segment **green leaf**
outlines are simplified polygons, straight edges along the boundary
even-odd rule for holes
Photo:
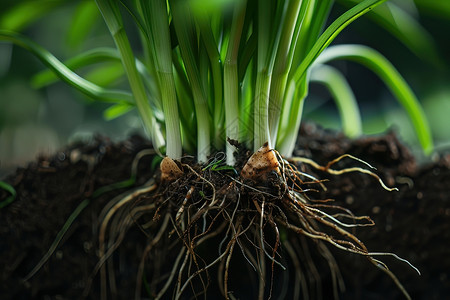
[[[64,81],[86,95],[100,101],[113,102],[126,102],[133,103],[133,98],[131,94],[118,90],[111,90],[103,88],[88,81],[78,75],[72,71],[48,51],[24,36],[20,34],[4,30],[0,30],[0,40],[9,41],[31,52],[48,67],[60,77]]]
[[[151,163],[150,168],[151,172],[155,172],[159,166],[161,162],[163,159],[163,157],[156,155],[155,155],[152,160]]]
[[[302,78],[299,84],[291,80],[289,85],[288,85],[283,106],[276,147],[279,150],[280,154],[286,157],[291,157],[297,141],[305,99],[308,94],[309,75],[308,74]]]
[[[97,67],[90,71],[85,74],[84,77],[91,82],[104,87],[108,86],[115,82],[124,75],[124,70],[122,64],[119,62],[110,62]]]
[[[207,0],[209,1],[201,0],[189,0],[189,2],[193,12],[196,16],[201,15],[211,14],[213,13],[222,12],[225,10],[230,9],[231,6],[236,3],[240,1],[241,0]]]
[[[244,24],[246,12],[246,1],[243,1],[234,5],[233,14],[230,32],[230,37],[226,52],[227,51],[225,60],[223,64],[223,99],[225,111],[225,125],[226,137],[235,140],[239,139],[239,117],[239,93],[238,70],[238,56],[242,32]],[[235,159],[233,153],[236,148],[227,142],[226,144],[227,162],[230,166],[235,164]]]
[[[315,43],[303,59],[303,50],[294,54],[294,61],[293,65],[296,66],[299,58],[301,62],[297,69],[291,71],[282,110],[280,127],[278,131],[277,146],[281,154],[288,157],[292,155],[299,129],[304,100],[308,91],[308,69],[321,52],[325,50],[339,33],[355,20],[367,13],[387,0],[364,0],[338,17],[320,36],[317,41],[311,32],[318,29],[314,12],[319,11],[321,19],[326,17],[330,4],[330,1],[316,2],[314,7],[308,6],[309,2],[305,2],[307,11],[303,21],[296,47],[300,49],[309,49],[308,44],[315,39]],[[308,31],[310,36],[303,34]]]
[[[113,105],[107,109],[103,112],[103,117],[108,121],[115,119],[125,114],[134,108],[135,108],[135,105],[132,105],[128,103],[124,102],[125,103],[118,103]]]
[[[301,14],[301,1],[290,1],[285,8],[286,12],[281,19],[279,27],[279,41],[274,50],[274,63],[273,67],[269,98],[269,106],[271,107],[268,120],[271,143],[275,144],[277,136],[282,104],[286,88],[288,78],[288,74],[292,64],[293,54],[292,48],[294,48],[297,41],[299,26],[303,18],[303,10]]]
[[[198,45],[196,36],[197,34],[194,22],[189,5],[184,0],[173,0],[169,1],[172,12],[172,19],[179,44],[181,56],[192,91],[194,102],[195,111],[197,119],[197,157],[200,162],[206,162],[208,156],[210,152],[211,143],[210,142],[210,134],[211,126],[205,87],[203,86],[198,66]]]
[[[292,60],[294,68],[290,71],[289,80],[291,80],[296,68],[300,65],[317,40],[326,23],[329,11],[333,3],[331,0],[312,0],[310,1],[302,1],[299,15],[300,21],[296,28],[297,34],[295,45],[295,47],[289,55],[293,56]]]
[[[23,1],[12,8],[4,12],[0,16],[0,28],[7,30],[16,31],[20,31],[27,27],[40,18],[45,15],[50,11],[54,9],[61,4],[65,2],[64,0],[42,0],[40,1]]]
[[[70,27],[66,37],[67,38],[67,42],[70,47],[76,47],[81,45],[87,39],[88,35],[92,32],[92,28],[94,24],[98,21],[100,16],[97,7],[93,1],[81,1],[78,5],[73,15]]]
[[[5,207],[10,204],[15,200],[16,196],[16,190],[9,184],[3,181],[0,181],[0,189],[2,189],[6,191],[11,194],[11,195],[4,200],[0,202],[0,209]]]
[[[98,64],[106,63],[106,65],[101,66],[86,74],[86,78],[95,83],[101,86],[106,85],[122,76],[124,72],[119,53],[115,48],[102,47],[89,50],[63,62],[66,67],[74,71],[86,67]],[[140,60],[136,59],[136,66],[139,73],[144,79],[144,83],[150,92],[150,96],[149,99],[156,111],[162,111],[160,98],[156,97],[158,94],[155,78],[150,75],[146,67]],[[51,70],[45,70],[32,77],[32,83],[35,88],[41,88],[57,81],[59,77]]]
[[[162,0],[147,1],[143,6],[148,13],[146,16],[152,36],[153,45],[149,45],[154,52],[153,56],[156,66],[156,72],[158,79],[160,89],[161,100],[165,117],[166,136],[167,144],[167,155],[172,158],[177,159],[181,158],[182,150],[180,124],[175,83],[172,65],[172,52],[169,27],[169,20],[166,1]]]
[[[424,151],[427,155],[431,154],[433,150],[433,142],[431,133],[426,116],[419,102],[409,86],[392,64],[383,56],[378,52],[368,47],[360,45],[341,45],[331,47],[324,51],[317,60],[317,63],[323,63],[337,59],[348,59],[360,63],[373,71],[380,77],[399,101],[409,115],[414,127],[420,143]]]
[[[432,37],[420,23],[411,15],[406,12],[394,3],[386,3],[375,8],[371,13],[367,15],[394,36],[407,47],[416,55],[421,58],[429,61],[437,65],[441,64],[441,59],[436,48],[436,46]],[[339,2],[346,4],[354,3],[358,3],[358,0],[339,0]],[[450,3],[449,1],[441,1],[446,2]]]
[[[116,49],[103,47],[89,50],[65,61],[63,63],[66,67],[74,71],[75,70],[88,66],[105,62],[120,62],[120,57]],[[32,77],[32,83],[35,88],[41,88],[48,85],[52,84],[58,80],[58,76],[52,69],[42,71]]]
[[[322,51],[326,49],[329,45],[340,32],[355,20],[373,9],[377,6],[386,1],[387,0],[365,0],[347,11],[335,20],[324,32],[319,38],[295,72],[293,79],[295,82],[299,82],[300,79],[304,76],[306,71],[313,62],[319,55]]]
[[[337,106],[342,122],[342,129],[345,135],[352,138],[360,136],[362,133],[361,117],[357,102],[351,88],[343,75],[335,68],[330,66],[319,64],[314,64],[311,69],[311,81],[319,82],[328,88]]]
[[[209,59],[210,64],[212,81],[210,85],[212,88],[213,95],[210,104],[212,107],[211,111],[213,111],[213,122],[215,126],[214,146],[219,150],[224,144],[225,139],[222,138],[220,133],[223,131],[224,121],[225,115],[223,107],[223,74],[222,63],[220,60],[220,55],[218,47],[212,28],[211,19],[205,11],[201,11],[196,16],[196,22]]]
[[[120,54],[121,60],[125,70],[131,90],[135,99],[137,108],[147,134],[151,137],[153,143],[158,150],[164,143],[164,141],[161,137],[160,129],[155,117],[155,113],[148,101],[148,96],[144,85],[143,80],[138,71],[134,54],[124,27],[118,4],[115,0],[96,0],[97,5],[102,14],[105,22],[108,27],[112,37]]]
[[[425,12],[425,13],[441,17],[446,19],[450,19],[450,1],[446,0],[414,0],[415,3],[421,12]]]

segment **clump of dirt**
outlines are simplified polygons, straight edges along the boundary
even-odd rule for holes
[[[178,282],[187,283],[184,294],[193,296],[208,288],[208,296],[219,296],[223,293],[242,298],[255,298],[262,289],[257,270],[263,268],[260,261],[265,261],[266,277],[263,295],[286,296],[302,295],[312,299],[333,297],[333,285],[340,287],[339,271],[343,276],[347,289],[339,293],[347,299],[351,297],[369,299],[382,297],[397,298],[402,294],[388,276],[367,262],[366,258],[329,247],[281,227],[277,233],[270,218],[280,223],[295,217],[271,202],[269,195],[278,200],[284,192],[275,173],[270,176],[269,187],[236,183],[238,171],[224,168],[220,163],[210,165],[207,169],[186,164],[185,178],[152,190],[154,174],[150,167],[156,158],[150,155],[141,157],[137,165],[133,196],[126,204],[119,203],[130,194],[129,188],[115,188],[93,198],[98,189],[130,178],[132,161],[141,150],[151,148],[143,138],[134,137],[117,145],[100,137],[87,145],[74,145],[50,158],[43,158],[5,179],[17,189],[18,197],[12,204],[0,210],[0,267],[3,271],[0,286],[1,294],[7,298],[77,298],[83,295],[91,299],[98,299],[102,293],[122,299],[133,297],[136,291],[144,297],[153,297],[171,282],[163,298],[171,298],[176,295]],[[444,159],[432,166],[417,168],[409,151],[396,140],[395,135],[351,141],[333,133],[327,133],[312,125],[304,126],[296,155],[311,157],[321,165],[345,153],[354,155],[377,167],[377,172],[388,185],[396,185],[400,192],[385,192],[373,177],[355,173],[335,176],[301,165],[300,171],[316,174],[317,178],[328,178],[327,192],[321,191],[317,182],[308,193],[314,199],[335,199],[332,205],[346,207],[358,215],[367,215],[378,224],[374,227],[356,228],[350,232],[362,240],[370,251],[393,252],[410,261],[422,271],[422,276],[418,276],[406,265],[387,259],[389,265],[413,298],[437,299],[450,291],[448,280],[450,265],[444,254],[444,240],[448,239],[450,212],[446,190],[450,181],[449,163]],[[74,221],[50,258],[36,274],[27,281],[22,281],[49,249],[55,237],[75,208],[86,199],[91,199],[89,204]],[[104,239],[99,241],[99,235],[110,210],[104,208],[119,207],[108,221],[109,227],[104,227]],[[100,266],[98,248],[107,256],[108,249],[116,250],[109,260]],[[266,192],[265,213],[261,214],[262,205],[261,191]],[[339,167],[344,168],[356,162],[341,161]],[[221,256],[214,269],[207,267]],[[8,195],[0,190],[0,201]],[[215,200],[216,205],[204,210]],[[317,208],[328,203],[316,203]],[[263,214],[271,217],[257,219]],[[178,292],[184,287],[179,283]]]

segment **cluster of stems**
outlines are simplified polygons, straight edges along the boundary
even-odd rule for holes
[[[175,159],[180,159],[184,147],[188,151],[196,148],[199,162],[205,162],[213,149],[221,150],[225,145],[228,165],[234,165],[234,148],[227,140],[236,140],[255,150],[267,142],[270,148],[277,148],[283,155],[290,156],[297,137],[303,104],[307,91],[309,77],[308,70],[314,61],[340,31],[350,22],[386,0],[366,0],[349,10],[322,33],[323,28],[333,1],[299,0],[274,1],[270,0],[253,1],[249,0],[227,2],[218,6],[208,6],[202,2],[175,0],[136,1],[135,7],[126,7],[132,14],[139,29],[146,60],[145,64],[157,89],[148,92],[136,67],[135,59],[125,32],[118,1],[96,0],[120,53],[137,107],[146,129],[154,138],[161,129],[155,116],[160,109],[164,117],[162,125],[166,138],[166,155]]]
[[[113,104],[109,110],[110,115],[117,116],[136,107],[146,130],[156,149],[173,159],[180,159],[183,153],[195,154],[199,162],[204,163],[212,152],[226,150],[228,165],[234,165],[234,147],[230,140],[236,141],[255,151],[265,144],[287,157],[291,156],[298,136],[304,101],[308,93],[308,84],[313,81],[323,84],[335,98],[345,133],[352,138],[362,133],[361,119],[354,95],[344,76],[335,68],[324,64],[335,59],[353,60],[374,71],[387,85],[403,106],[411,118],[419,139],[426,153],[432,152],[431,134],[424,114],[417,100],[405,81],[390,63],[376,51],[363,46],[351,45],[329,47],[337,35],[352,22],[387,0],[362,0],[325,27],[334,0],[271,0],[207,1],[163,0],[141,1],[95,0],[117,48],[93,49],[63,64],[47,51],[20,34],[0,30],[0,40],[8,40],[31,51],[62,79],[90,97]],[[110,89],[96,85],[77,75],[72,69],[95,63],[99,60],[121,61],[131,92]],[[131,46],[129,35],[131,28],[124,26],[134,22],[141,48]],[[130,14],[132,22],[123,22],[125,13]]]

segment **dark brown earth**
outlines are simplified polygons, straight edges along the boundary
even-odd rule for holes
[[[21,168],[3,180],[15,187],[18,196],[14,202],[0,210],[0,299],[80,299],[90,278],[94,278],[87,299],[99,299],[98,276],[92,276],[94,268],[98,261],[97,250],[98,215],[106,203],[114,196],[127,190],[123,188],[108,192],[92,200],[75,221],[47,263],[28,281],[23,280],[45,254],[68,217],[79,204],[101,187],[130,178],[130,164],[136,153],[152,146],[146,141],[136,135],[121,143],[112,143],[108,139],[98,137],[88,144],[74,144],[50,157],[41,157],[26,168]],[[448,248],[450,240],[450,155],[443,155],[435,162],[417,166],[412,155],[397,139],[393,133],[378,137],[363,138],[353,141],[333,132],[328,132],[309,124],[303,127],[295,155],[312,158],[322,165],[344,153],[351,154],[368,162],[377,168],[377,173],[390,186],[398,186],[399,192],[386,192],[373,177],[355,173],[336,176],[316,172],[318,177],[330,179],[326,184],[329,192],[322,197],[335,199],[336,203],[350,209],[357,215],[369,215],[377,224],[373,227],[358,228],[355,233],[372,252],[393,252],[415,265],[422,272],[421,277],[407,265],[392,258],[383,258],[402,283],[413,299],[445,299],[450,293],[450,260]],[[390,278],[362,257],[330,247],[345,280],[346,290],[340,295],[342,299],[403,299],[402,295]],[[134,297],[137,268],[147,237],[137,228],[131,228],[117,253],[117,282],[118,288],[117,299],[129,299]],[[329,298],[331,294],[330,272],[320,255],[314,253],[314,242],[309,242],[310,255],[317,267],[324,300]],[[149,156],[142,158],[139,164],[136,186],[141,185],[154,175],[154,157]],[[245,278],[233,278],[234,284],[247,284]],[[242,293],[240,299],[256,298],[253,294]],[[0,190],[0,202],[10,195]],[[346,159],[333,168],[346,167]],[[318,297],[314,292],[309,295],[314,299]],[[209,288],[214,296],[214,285]],[[172,293],[168,291],[167,298],[171,298]]]

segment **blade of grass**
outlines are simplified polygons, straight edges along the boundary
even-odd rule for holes
[[[298,131],[300,126],[301,114],[303,106],[303,102],[307,94],[308,88],[306,79],[308,70],[311,65],[324,49],[325,50],[334,39],[341,31],[355,20],[387,0],[364,0],[357,5],[350,9],[340,16],[330,25],[325,30],[316,41],[306,56],[301,62],[298,68],[289,77],[290,84],[289,89],[294,89],[293,84],[295,84],[295,92],[289,92],[295,96],[292,103],[293,110],[284,104],[283,109],[288,109],[290,113],[284,113],[290,117],[287,125],[295,130],[289,130],[284,136],[277,140],[279,144],[277,148],[280,149],[281,154],[289,157],[292,153],[298,135]],[[307,12],[304,22],[301,27],[307,28],[309,20],[312,16]],[[325,16],[327,6],[321,7],[322,15]],[[299,55],[297,52],[295,59],[298,59]]]
[[[295,82],[299,81],[302,76],[304,76],[306,71],[313,62],[319,55],[334,39],[340,32],[355,20],[373,9],[377,6],[386,1],[387,0],[364,0],[357,5],[347,11],[335,20],[324,32],[315,43],[298,68],[295,72],[293,79]]]
[[[314,22],[325,21],[322,16],[317,15],[315,8],[316,8],[316,0],[311,0],[307,1],[302,1],[300,10],[301,22],[298,26],[297,39],[295,43],[295,47],[290,50],[293,52],[293,60],[292,65],[294,66],[290,71],[288,78],[288,82],[292,80],[293,75],[300,64],[304,59],[306,55],[312,46],[308,44],[313,40],[312,38],[308,37],[312,35],[311,29]],[[314,39],[317,39],[319,32],[318,31]],[[319,17],[321,17],[320,21]]]
[[[68,218],[50,246],[48,250],[38,263],[25,277],[22,281],[27,281],[37,273],[48,260],[57,248],[66,233],[76,219],[87,206],[90,202],[89,198],[82,201],[75,209]]]
[[[436,65],[441,65],[441,60],[432,37],[426,30],[417,20],[394,3],[389,2],[384,5],[376,7],[371,13],[367,15],[369,17],[393,35],[415,54],[415,55]],[[341,0],[337,1],[346,5],[358,3],[358,0]]]
[[[203,43],[199,39],[198,44],[198,67],[200,78],[201,86],[204,87],[204,91],[207,102],[208,111],[213,113],[214,109],[214,96],[213,98],[214,93],[213,88],[211,83],[210,85],[211,71],[207,51]],[[211,133],[211,137],[214,141],[214,135],[215,127]],[[211,120],[213,120],[213,115],[211,115]],[[198,32],[196,37],[199,38]]]
[[[286,157],[291,157],[296,144],[303,110],[304,101],[308,93],[308,74],[298,82],[290,81],[283,105],[283,109],[281,119],[285,121],[280,124],[281,130],[279,131],[282,135],[278,134],[277,147],[280,154]]]
[[[22,30],[52,10],[59,6],[65,2],[65,0],[47,0],[43,1],[23,1],[17,4],[10,9],[2,12],[0,19],[0,28],[5,30],[18,31]]]
[[[67,44],[71,47],[79,47],[82,43],[86,41],[88,36],[92,31],[93,26],[99,19],[99,12],[94,2],[90,1],[81,1],[77,6],[72,18],[68,33],[66,34]]]
[[[16,191],[13,186],[3,181],[0,181],[0,189],[2,189],[6,191],[11,194],[11,195],[2,201],[0,203],[0,209],[5,207],[12,203],[16,198],[17,194]]]
[[[192,136],[196,136],[197,129],[196,125],[195,114],[195,105],[194,107],[192,92],[184,69],[182,65],[181,58],[179,51],[175,51],[179,54],[173,54],[174,73],[174,77],[176,85],[176,89],[179,101],[180,117],[182,124],[192,135]]]
[[[222,65],[218,48],[218,44],[215,39],[211,27],[211,21],[204,9],[197,13],[197,23],[199,27],[202,39],[210,61],[214,93],[213,106],[214,115],[213,116],[213,121],[215,128],[214,144],[217,149],[221,149],[224,142],[223,136],[220,134],[223,130],[225,114],[223,107],[223,100]]]
[[[297,103],[294,103],[295,87],[295,83],[291,78],[292,76],[293,66],[298,66],[300,57],[302,57],[304,52],[307,50],[305,42],[307,39],[308,31],[314,12],[315,0],[309,1],[302,1],[298,18],[294,34],[295,37],[292,43],[288,56],[288,60],[290,63],[287,82],[289,82],[284,92],[278,129],[276,143],[274,146],[278,149],[282,147],[286,148],[288,144],[286,141],[289,131],[291,130],[289,121],[291,120],[292,108],[295,104],[296,107],[294,108],[298,115],[297,123],[300,123],[303,107],[303,98],[306,97],[307,91],[307,85],[304,86],[306,90],[302,89],[305,94]],[[288,152],[288,150],[284,150],[284,152]]]
[[[118,62],[109,62],[95,68],[86,72],[84,76],[86,79],[100,86],[106,87],[116,82],[121,78],[123,78],[124,74],[123,66]]]
[[[107,84],[107,82],[102,82],[109,77],[118,78],[123,72],[120,56],[117,49],[112,48],[102,47],[89,50],[78,55],[63,62],[66,67],[74,71],[86,67],[97,64],[106,63],[120,63],[122,70],[120,73],[119,70],[112,72],[113,74],[99,74],[99,76],[104,77],[96,83],[99,85],[103,85],[99,83]],[[149,74],[148,70],[144,64],[138,59],[136,59],[136,64],[139,74],[145,79],[144,83],[150,92],[150,102],[155,108],[161,111],[162,109],[162,105],[160,100],[157,96],[159,93],[157,85],[155,82],[155,78]],[[32,85],[36,88],[41,88],[57,81],[59,77],[51,70],[46,70],[42,71],[32,77]],[[89,73],[86,76],[87,80],[89,75],[93,73]],[[108,70],[103,69],[104,73]],[[103,67],[100,67],[100,73]]]
[[[159,78],[160,89],[165,119],[166,130],[167,148],[166,155],[174,159],[181,159],[182,151],[181,136],[179,124],[180,123],[178,111],[177,98],[174,79],[172,69],[172,50],[170,42],[169,25],[168,20],[167,9],[165,0],[149,1],[144,3],[144,11],[148,13],[144,17],[150,18],[150,25],[153,38],[155,55],[158,58],[154,60],[157,62],[156,72]]]
[[[139,35],[143,50],[144,58],[144,64],[148,73],[150,74],[152,78],[157,78],[156,69],[156,60],[155,53],[153,36],[151,32],[151,27],[150,22],[148,17],[151,13],[148,13],[149,2],[137,0],[133,1],[135,5],[135,10],[131,5],[131,3],[120,0],[123,7],[125,7],[128,12],[132,17],[136,25],[139,30]],[[159,84],[153,84],[156,89],[152,90],[151,94],[155,97],[159,99],[161,98],[161,93],[159,89]],[[143,82],[146,83],[146,80]]]
[[[299,13],[298,21],[294,30],[295,39],[291,48],[288,53],[289,69],[286,81],[290,82],[286,93],[284,93],[281,117],[278,123],[282,123],[277,131],[273,129],[276,134],[283,136],[273,139],[277,141],[277,148],[282,147],[284,153],[292,153],[293,148],[297,137],[297,133],[300,123],[303,106],[303,101],[307,94],[308,88],[307,81],[303,78],[296,82],[292,80],[299,65],[305,58],[306,55],[312,47],[327,19],[328,14],[333,2],[328,0],[319,1],[311,0],[309,1],[302,1]],[[288,137],[293,138],[293,141],[286,141]]]
[[[258,39],[257,42],[257,72],[254,99],[254,114],[253,121],[254,121],[253,130],[254,134],[253,149],[256,152],[264,143],[269,142],[269,148],[272,148],[269,130],[268,115],[271,73],[270,66],[270,57],[271,51],[270,47],[272,38],[271,31],[273,13],[272,8],[273,3],[268,0],[258,1],[257,30]]]
[[[116,49],[103,47],[89,50],[62,62],[68,68],[74,71],[78,69],[98,63],[120,61],[120,57]],[[41,88],[48,85],[52,84],[58,80],[58,76],[51,70],[45,70],[40,72],[32,77],[32,85],[36,88]]]
[[[286,14],[283,19],[280,29],[280,42],[276,50],[276,54],[273,71],[272,80],[270,88],[269,104],[271,108],[269,112],[269,121],[270,137],[274,146],[277,138],[278,128],[284,94],[286,88],[287,78],[292,61],[292,57],[291,53],[292,43],[296,43],[295,29],[298,29],[297,24],[301,22],[303,16],[300,14],[301,0],[287,2]]]
[[[327,87],[334,99],[338,109],[342,122],[342,129],[345,135],[351,138],[359,137],[362,133],[361,117],[357,102],[351,88],[343,75],[335,68],[327,65],[319,64],[314,64],[311,69],[311,81],[320,83]]]
[[[370,69],[380,77],[399,101],[409,115],[416,132],[419,141],[426,155],[432,154],[433,148],[433,142],[428,122],[425,114],[419,102],[409,86],[400,74],[388,60],[378,52],[368,47],[360,45],[340,45],[331,47],[324,52],[316,62],[322,63],[337,59],[345,59],[354,61],[363,65]]]
[[[254,90],[256,73],[256,63],[253,59],[249,65],[242,80],[242,88],[240,101],[239,106],[240,125],[239,128],[239,140],[243,142],[245,146],[250,150],[253,146],[253,140],[250,138],[254,136],[253,131],[254,121],[253,123],[254,101]]]
[[[311,2],[307,8],[307,14],[308,23],[301,27],[300,37],[301,39],[300,57],[300,61],[303,61],[317,40],[325,25],[328,18],[329,13],[334,2],[333,0],[316,0]]]
[[[127,103],[118,103],[113,105],[107,109],[103,112],[103,117],[108,121],[115,119],[125,114],[134,108],[136,107]]]
[[[9,41],[31,52],[42,62],[60,77],[64,81],[86,95],[96,100],[108,102],[124,102],[134,103],[133,97],[130,93],[117,90],[106,89],[92,83],[84,79],[69,69],[54,56],[46,50],[29,39],[17,33],[0,30],[0,40]]]
[[[239,82],[242,82],[246,74],[255,52],[256,52],[257,46],[257,37],[256,35],[253,31],[250,36],[247,40],[245,45],[241,48],[243,49],[241,53],[239,55],[238,72],[239,78],[238,77]]]
[[[225,119],[226,137],[235,140],[239,140],[239,95],[238,68],[237,64],[238,58],[238,54],[240,43],[246,8],[246,2],[245,1],[234,4],[233,17],[231,29],[230,38],[228,45],[227,54],[224,63],[224,93],[225,115]],[[235,162],[234,152],[236,151],[235,147],[228,142],[226,142],[227,165],[234,166]]]
[[[450,2],[448,1],[436,0],[414,0],[415,3],[421,12],[425,12],[429,14],[433,14],[442,18],[449,19],[450,19]]]
[[[52,255],[59,245],[67,232],[70,228],[74,222],[83,211],[91,202],[91,200],[95,199],[105,193],[115,190],[130,187],[135,184],[136,178],[135,174],[132,172],[131,178],[121,181],[105,186],[101,187],[93,192],[92,196],[81,201],[79,205],[75,208],[69,216],[64,224],[57,234],[55,238],[49,248],[45,254],[31,271],[25,276],[23,280],[27,281],[35,275],[44,265]]]
[[[197,50],[197,41],[194,34],[194,26],[189,4],[183,1],[174,0],[169,2],[172,10],[172,19],[175,29],[176,35],[178,39],[181,55],[192,90],[194,102],[197,124],[197,159],[201,162],[206,162],[210,151],[210,121],[205,89],[201,84],[201,80],[196,60]]]
[[[133,94],[135,98],[138,111],[146,131],[150,136],[157,149],[159,149],[162,145],[157,143],[162,141],[156,137],[159,135],[159,127],[156,122],[152,109],[149,104],[143,82],[137,70],[135,60],[127,35],[125,31],[117,2],[113,0],[95,0],[99,9],[119,51],[124,68]]]

